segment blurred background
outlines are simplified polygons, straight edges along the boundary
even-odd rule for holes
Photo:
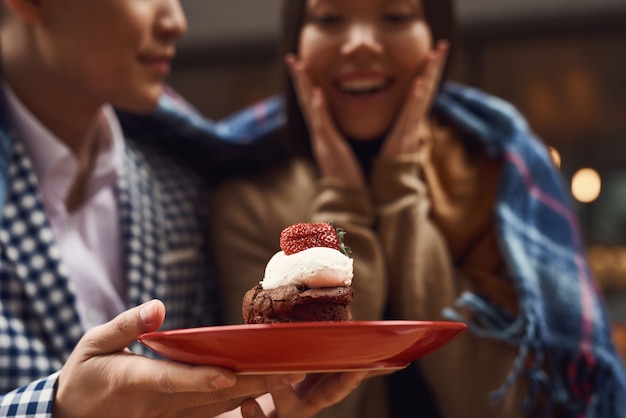
[[[616,329],[616,342],[626,350],[626,333],[621,331],[626,319],[626,0],[457,0],[460,36],[455,43],[455,54],[452,58],[452,80],[478,87],[513,103],[527,118],[534,131],[552,148],[554,158],[571,190],[588,247],[590,264],[599,285],[605,294]],[[180,44],[170,84],[207,116],[218,119],[279,90],[282,82],[282,59],[276,51],[281,0],[181,0],[189,19],[190,32]]]

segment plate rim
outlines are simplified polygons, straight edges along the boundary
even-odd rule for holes
[[[372,371],[398,371],[407,368],[412,363],[396,362],[387,361],[389,362],[379,362],[366,365],[347,368],[327,368],[309,369],[277,370],[278,369],[269,370],[236,371],[235,374],[240,375],[258,375],[281,374],[287,374],[302,373],[306,374],[313,373],[332,373],[349,372]]]
[[[219,332],[246,331],[254,331],[270,329],[275,330],[287,329],[322,328],[333,328],[388,327],[420,327],[453,329],[461,331],[467,329],[467,324],[462,322],[452,321],[388,320],[369,320],[365,321],[313,321],[267,324],[235,324],[197,327],[183,328],[150,332],[139,335],[137,339],[140,342],[145,339],[150,339],[173,336]]]
[[[237,358],[226,355],[219,351],[207,352],[206,357],[214,357],[215,363],[205,363],[196,359],[197,353],[192,353],[187,349],[182,349],[182,356],[171,352],[172,345],[185,344],[190,339],[204,339],[213,337],[220,339],[240,338],[249,339],[268,331],[273,339],[287,337],[292,332],[307,333],[314,329],[313,335],[320,332],[336,337],[341,335],[351,329],[361,333],[376,329],[378,334],[391,332],[397,335],[401,334],[425,331],[453,333],[440,345],[445,345],[457,338],[469,327],[464,322],[447,321],[381,320],[383,321],[299,322],[272,324],[250,324],[187,328],[151,332],[140,335],[137,339],[138,342],[166,359],[191,364],[202,364],[228,368],[239,374],[265,374],[286,372],[291,373],[304,372],[315,373],[341,371],[383,369],[401,370],[413,361],[407,358],[398,358],[404,353],[408,351],[410,347],[382,358],[359,361],[347,361],[345,365],[338,365],[336,361],[312,360],[300,362],[269,360],[263,365],[246,360],[237,365]],[[432,352],[435,348],[426,351],[424,355]]]

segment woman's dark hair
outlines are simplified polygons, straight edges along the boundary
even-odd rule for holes
[[[309,136],[303,116],[299,105],[294,87],[286,70],[284,78],[285,85],[284,89],[288,122],[287,127],[287,145],[297,154],[311,155]],[[281,17],[282,27],[281,40],[279,52],[281,59],[290,53],[297,54],[301,30],[306,18],[307,0],[283,0],[282,19]],[[431,30],[434,44],[440,40],[454,41],[456,26],[453,0],[421,0],[425,13],[427,22]],[[447,66],[441,79],[445,78]]]

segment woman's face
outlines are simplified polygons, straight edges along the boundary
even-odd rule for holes
[[[157,103],[162,91],[164,81],[170,70],[171,61],[175,53],[175,41],[187,30],[187,22],[178,0],[47,0],[43,10],[42,37],[48,70],[57,74],[57,79],[77,92],[100,102],[110,102],[126,110],[145,111],[152,109]]]
[[[403,103],[414,78],[423,71],[426,56],[432,45],[432,38],[420,0],[307,0],[307,10],[300,36],[299,55],[305,62],[313,82],[321,88],[324,93],[332,116],[340,131],[350,139],[369,140],[385,134],[390,128]]]

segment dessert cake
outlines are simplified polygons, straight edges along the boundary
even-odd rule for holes
[[[244,321],[249,324],[313,321],[351,321],[349,306],[354,295],[351,286],[353,274],[353,261],[348,255],[350,250],[343,243],[344,231],[327,223],[299,223],[284,229],[280,237],[281,250],[272,257],[267,264],[263,280],[244,295],[242,309]]]

